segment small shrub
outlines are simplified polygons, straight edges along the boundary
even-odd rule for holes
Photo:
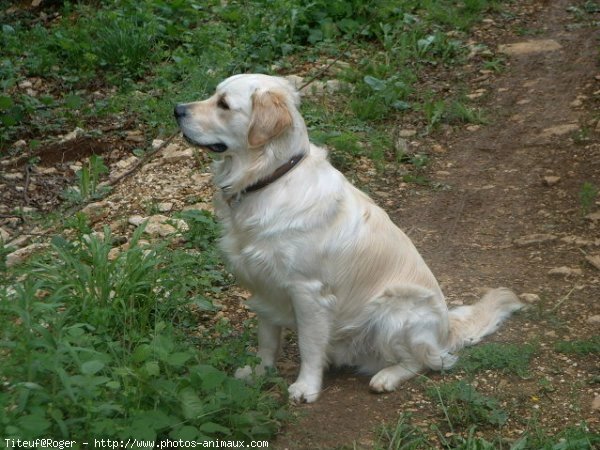
[[[457,382],[441,384],[428,389],[427,394],[433,399],[439,402],[439,407],[444,413],[451,427],[457,426],[490,425],[499,426],[505,424],[508,418],[507,413],[500,408],[498,400],[485,396],[480,393],[470,384],[463,380]]]

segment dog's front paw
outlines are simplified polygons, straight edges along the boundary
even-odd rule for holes
[[[389,392],[394,391],[399,383],[398,377],[392,370],[388,369],[383,369],[371,378],[370,383],[370,389],[374,392],[378,393]]]
[[[320,393],[320,387],[309,384],[301,381],[298,381],[289,386],[288,391],[291,401],[299,403],[303,402],[310,403],[316,401]]]
[[[247,365],[245,366],[240,368],[235,371],[234,376],[235,378],[243,380],[250,380],[254,372],[253,371],[251,366]]]

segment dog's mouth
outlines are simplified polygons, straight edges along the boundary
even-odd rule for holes
[[[217,143],[205,144],[194,141],[183,133],[183,136],[187,142],[195,146],[209,150],[216,153],[220,153],[225,152],[228,148],[226,144],[222,143]]]

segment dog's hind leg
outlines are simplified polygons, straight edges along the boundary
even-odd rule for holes
[[[379,357],[380,364],[377,372],[370,381],[370,388],[376,392],[392,391],[402,382],[411,378],[427,368],[438,370],[451,367],[457,359],[445,349],[445,342],[448,331],[447,311],[441,295],[432,290],[412,284],[389,286],[381,296],[370,302],[365,312],[367,317],[363,325],[362,348],[372,348]],[[368,346],[364,341],[368,341]]]

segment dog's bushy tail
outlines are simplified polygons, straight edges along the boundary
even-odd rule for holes
[[[521,309],[524,305],[512,291],[506,288],[499,288],[488,291],[480,301],[472,305],[457,307],[449,311],[449,332],[448,351],[454,352],[464,347],[478,343],[482,338],[496,331],[503,321],[515,311]]]

